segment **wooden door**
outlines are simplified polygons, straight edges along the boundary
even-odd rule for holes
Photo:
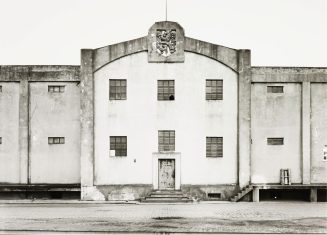
[[[159,189],[162,190],[174,190],[175,188],[175,160],[173,159],[160,159],[159,162]]]

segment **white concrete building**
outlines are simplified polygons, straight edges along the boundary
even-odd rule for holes
[[[151,201],[160,199],[167,200],[259,200],[259,189],[263,199],[277,196],[282,199],[295,197],[314,201],[325,200],[327,171],[327,111],[327,68],[251,67],[251,50],[237,50],[185,37],[183,28],[177,23],[165,21],[155,23],[145,37],[96,49],[82,49],[80,68],[75,66],[1,66],[0,75],[0,116],[3,121],[11,118],[10,125],[0,124],[1,143],[0,148],[1,167],[0,180],[4,190],[14,191],[18,188],[38,189],[42,186],[51,191],[78,191],[80,186],[82,200],[136,200]],[[281,179],[281,168],[288,175]]]

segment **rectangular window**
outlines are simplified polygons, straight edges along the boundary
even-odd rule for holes
[[[206,157],[223,157],[223,137],[206,137]]]
[[[48,88],[48,92],[53,93],[63,93],[65,90],[65,86],[61,85],[49,85]]]
[[[285,92],[283,90],[283,86],[267,86],[267,92],[270,93],[281,93]]]
[[[175,151],[175,131],[171,130],[162,130],[158,131],[159,138],[158,139],[158,148],[159,152],[166,151]]]
[[[2,144],[2,137],[0,137],[0,144]]]
[[[267,144],[270,145],[284,145],[284,138],[267,138]]]
[[[206,100],[223,100],[223,80],[206,80]]]
[[[158,80],[158,88],[157,99],[160,100],[175,100],[175,98],[174,91],[175,93],[174,84],[174,80]]]
[[[110,150],[114,150],[115,152],[114,156],[127,156],[127,136],[110,136]]]
[[[126,100],[126,90],[127,84],[126,79],[110,79],[109,82],[109,99],[112,100]]]
[[[65,144],[65,137],[48,137],[48,144]]]
[[[0,92],[2,92],[2,85],[0,85]]]

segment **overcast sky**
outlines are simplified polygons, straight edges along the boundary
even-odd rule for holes
[[[147,35],[147,31],[154,22],[165,20],[165,0],[0,0],[0,64],[67,64],[78,65],[80,61],[80,48],[96,48],[140,37]],[[327,66],[327,0],[168,0],[168,20],[179,22],[184,29],[186,36],[237,49],[252,49],[252,65],[263,66]]]

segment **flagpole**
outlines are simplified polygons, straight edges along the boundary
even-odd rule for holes
[[[167,20],[167,0],[166,1],[166,22]]]

